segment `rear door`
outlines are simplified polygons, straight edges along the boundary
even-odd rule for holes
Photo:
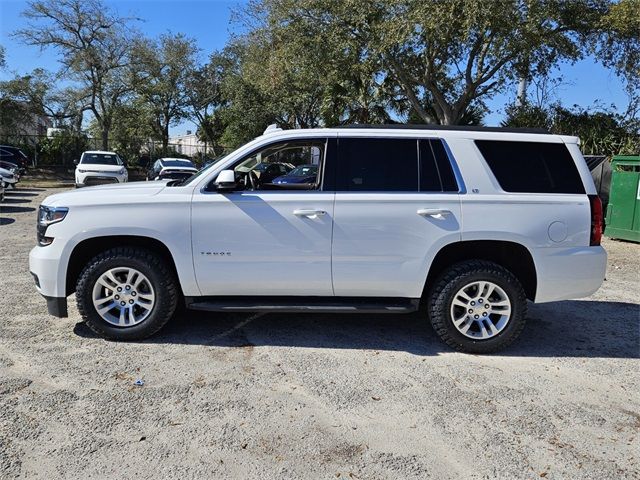
[[[461,239],[461,224],[459,186],[443,143],[437,139],[422,139],[401,137],[379,138],[340,136],[338,140],[338,159],[336,171],[336,199],[335,203],[332,256],[333,285],[336,296],[368,296],[417,298],[421,296],[428,269],[436,253],[442,246]]]

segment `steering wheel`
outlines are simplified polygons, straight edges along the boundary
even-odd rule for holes
[[[254,171],[249,171],[247,174],[251,187],[251,190],[258,190],[259,182],[259,180],[257,176]]]

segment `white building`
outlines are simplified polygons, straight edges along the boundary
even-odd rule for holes
[[[186,134],[174,136],[169,138],[169,147],[174,149],[178,153],[192,157],[205,152],[205,144],[198,139],[197,135],[188,130],[187,130]]]

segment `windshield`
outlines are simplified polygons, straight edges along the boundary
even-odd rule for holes
[[[166,167],[176,167],[191,168],[195,168],[194,164],[191,161],[187,160],[163,160],[165,159],[161,160],[163,166]]]
[[[81,160],[80,164],[87,164],[110,165],[122,165],[122,163],[118,156],[114,154],[92,153],[84,153]]]
[[[291,176],[302,177],[316,175],[319,168],[315,165],[303,165],[294,169],[286,175]]]

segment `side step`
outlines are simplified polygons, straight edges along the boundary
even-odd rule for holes
[[[186,297],[186,306],[190,309],[204,311],[227,312],[271,312],[286,313],[305,312],[342,313],[409,313],[417,311],[419,307],[419,299],[399,298],[382,298],[330,297],[268,297]]]

